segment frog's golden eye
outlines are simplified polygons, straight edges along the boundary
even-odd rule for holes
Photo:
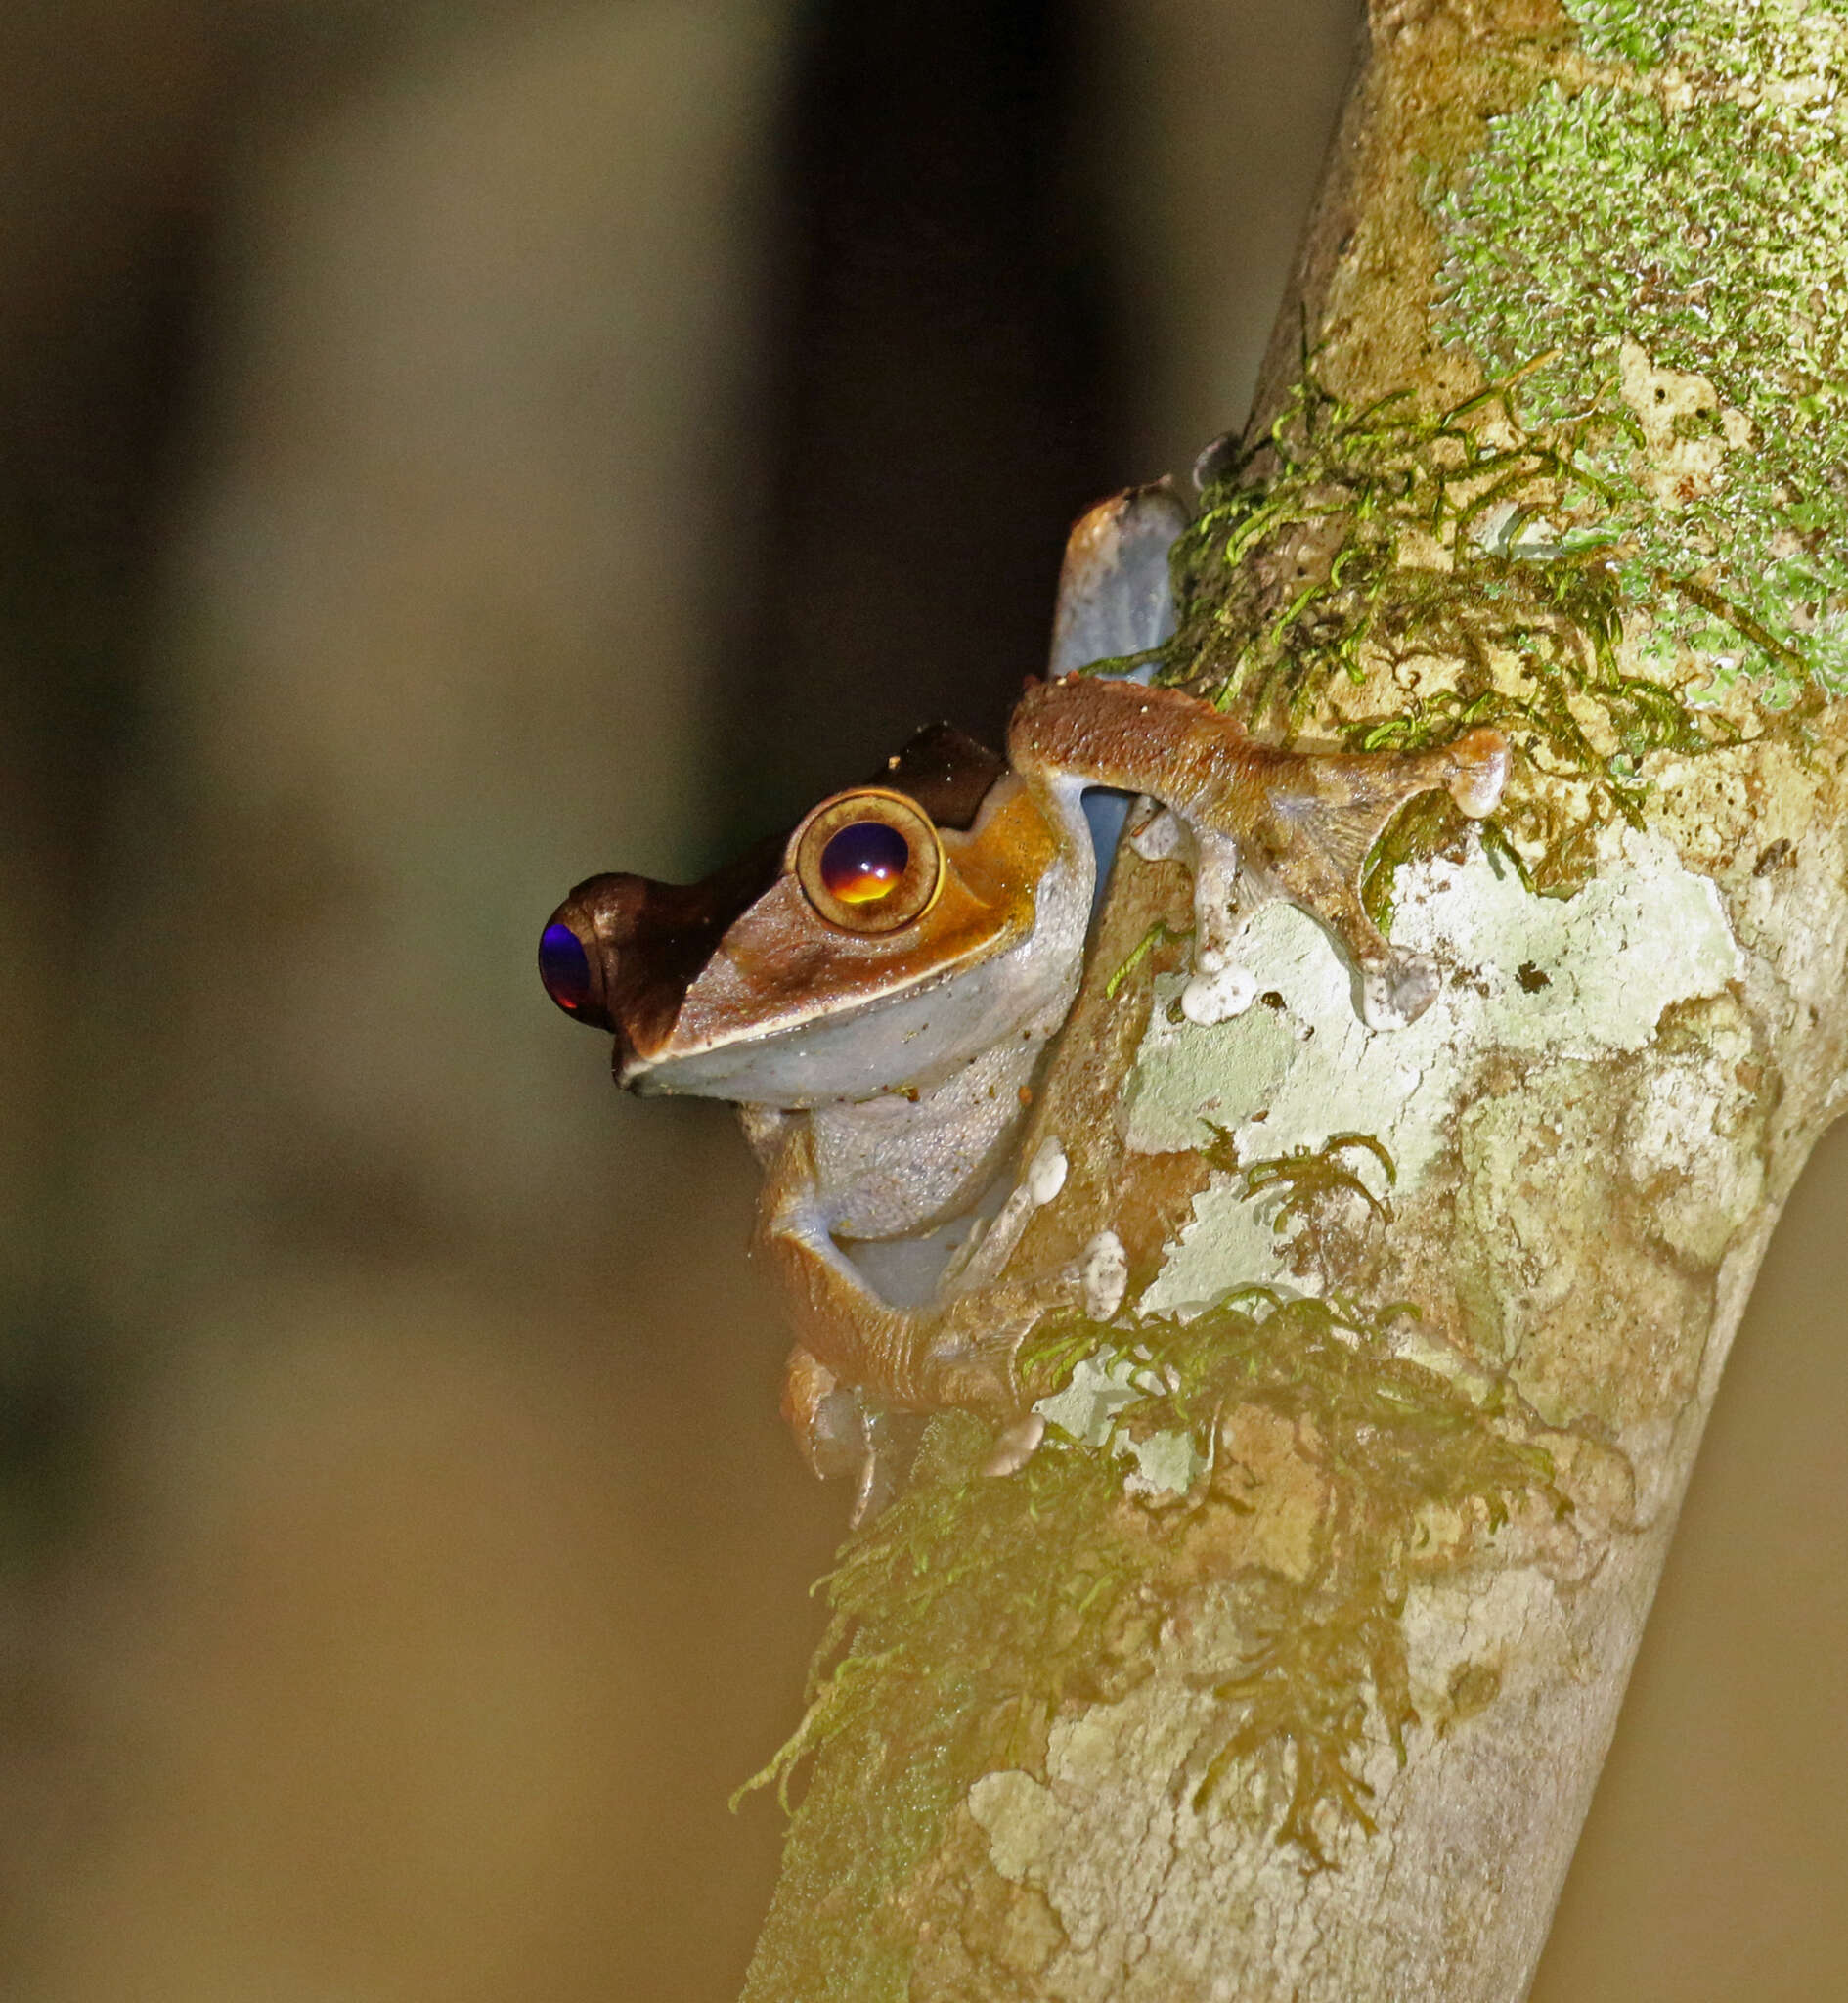
[[[821,918],[843,930],[864,935],[888,934],[913,921],[932,906],[943,880],[943,856],[936,828],[928,817],[905,795],[883,789],[861,789],[825,802],[807,819],[793,838],[793,867],[803,893]]]

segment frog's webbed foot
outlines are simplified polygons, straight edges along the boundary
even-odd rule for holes
[[[1045,1294],[1017,1284],[999,1283],[954,1296],[948,1302],[915,1316],[922,1339],[915,1379],[920,1400],[931,1408],[956,1407],[998,1419],[1013,1416],[1022,1409],[1023,1396],[1016,1358],[1023,1340],[1053,1301]]]
[[[1180,1012],[1191,1022],[1210,1027],[1245,1012],[1258,996],[1258,982],[1240,955],[1243,934],[1261,907],[1274,901],[1291,902],[1309,912],[1334,937],[1354,969],[1356,1010],[1371,1029],[1401,1028],[1423,1013],[1438,991],[1438,972],[1428,957],[1393,948],[1374,927],[1350,882],[1314,867],[1312,856],[1298,856],[1290,872],[1246,860],[1236,839],[1166,812],[1132,840],[1139,851],[1152,859],[1179,854],[1190,863],[1194,888],[1193,971],[1179,998]]]
[[[806,1333],[836,1361],[835,1368],[801,1344],[789,1356],[781,1410],[806,1460],[818,1478],[856,1472],[879,1444],[876,1437],[893,1406],[902,1413],[959,1408],[1001,1420],[1019,1413],[1023,1395],[1014,1357],[1042,1308],[1021,1288],[998,1287],[960,1297],[946,1307],[899,1314],[866,1289],[848,1314],[826,1326],[811,1320]],[[867,1325],[879,1326],[885,1339],[869,1348],[861,1338]]]
[[[966,1409],[1006,1423],[985,1472],[1013,1473],[1030,1455],[1044,1428],[1034,1413],[1020,1417],[1021,1390],[1013,1357],[1034,1316],[1001,1314],[994,1324],[974,1325],[984,1296],[970,1296],[959,1318],[913,1314],[921,1356],[902,1375],[906,1410],[895,1410],[878,1401],[894,1389],[875,1380],[847,1384],[803,1345],[792,1351],[787,1362],[781,1410],[804,1460],[818,1479],[849,1477],[856,1490],[850,1521],[855,1528],[880,1513],[891,1500],[914,1452],[920,1424],[917,1410]]]
[[[1361,884],[1367,857],[1392,818],[1414,797],[1442,787],[1470,819],[1488,815],[1499,801],[1510,762],[1507,742],[1498,731],[1474,730],[1446,746],[1414,754],[1296,754],[1295,769],[1281,767],[1270,789],[1268,820],[1258,828],[1248,875],[1258,894],[1284,898],[1311,913],[1342,948],[1356,975],[1358,1012],[1371,1029],[1394,1029],[1408,1025],[1431,1005],[1440,984],[1437,968],[1427,957],[1395,947],[1380,932],[1362,905]]]

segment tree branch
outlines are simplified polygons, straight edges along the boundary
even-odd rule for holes
[[[1845,22],[1832,4],[1736,12],[1711,0],[1412,0],[1380,5],[1246,439],[1218,452],[1175,569],[1183,621],[1162,671],[1276,735],[1379,747],[1497,722],[1519,752],[1504,811],[1482,832],[1427,804],[1389,829],[1368,878],[1377,916],[1445,969],[1439,1001],[1409,1030],[1369,1034],[1328,940],[1284,905],[1254,920],[1261,1005],[1210,1030],[1178,1018],[1188,903],[1178,864],[1124,862],[1026,1147],[1057,1135],[1072,1167],[1009,1268],[1044,1283],[1050,1309],[1025,1354],[1050,1428],[1020,1475],[984,1480],[985,1429],[938,1420],[903,1497],[846,1547],[812,1712],[789,1754],[816,1756],[747,1999],[1508,1999],[1525,1992],[1606,1747],[1725,1355],[1779,1207],[1842,1094],[1848,935],[1840,715],[1827,699],[1848,648],[1840,467],[1848,458],[1838,114]],[[1051,1310],[1073,1271],[1086,1275],[1084,1312]]]

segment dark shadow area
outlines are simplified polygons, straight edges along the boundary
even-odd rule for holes
[[[924,717],[952,714],[996,739],[1017,685],[1039,666],[1066,524],[1121,472],[1102,356],[1102,246],[1066,171],[1078,20],[1053,6],[638,7],[286,5],[264,10],[94,0],[5,31],[12,232],[0,232],[0,1015],[9,1037],[0,1294],[1,1932],[16,1991],[42,2003],[250,1996],[302,1981],[352,1995],[716,1997],[733,1992],[767,1897],[781,1831],[771,1803],[723,1804],[795,1720],[823,1571],[847,1506],[800,1471],[776,1421],[779,1317],[741,1262],[753,1176],[722,1109],[617,1104],[601,1047],[556,1022],[531,979],[531,927],[622,830],[696,867],[882,757]]]
[[[920,725],[946,716],[996,746],[1022,678],[1043,669],[1054,579],[1067,526],[1099,494],[1122,483],[1129,387],[1107,370],[1108,282],[1101,226],[1072,168],[1082,11],[1035,0],[1005,6],[968,0],[923,9],[884,0],[824,0],[807,12],[784,167],[787,289],[770,379],[760,601],[753,641],[723,718],[729,845],[805,810],[814,798],[874,769]]]

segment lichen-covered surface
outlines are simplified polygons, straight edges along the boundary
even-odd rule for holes
[[[1744,673],[1770,702],[1793,701],[1813,676],[1835,688],[1848,672],[1848,562],[1834,534],[1848,451],[1848,304],[1839,282],[1840,220],[1848,203],[1848,109],[1841,97],[1848,13],[1825,0],[1741,0],[1735,6],[1665,0],[1571,0],[1596,81],[1575,68],[1494,119],[1480,156],[1435,202],[1445,252],[1436,324],[1443,337],[1501,367],[1552,355],[1527,381],[1529,407],[1556,416],[1594,410],[1585,456],[1601,481],[1605,523],[1620,532],[1625,589],[1652,611],[1647,654],[1685,671],[1699,661],[1722,687]]]
[[[1848,908],[1837,627],[1848,628],[1838,287],[1848,217],[1834,188],[1848,5],[1690,0],[1406,0],[1374,8],[1374,59],[1345,123],[1256,432],[1219,455],[1178,567],[1184,619],[1163,670],[1275,734],[1359,745],[1428,740],[1486,719],[1510,732],[1518,756],[1505,806],[1482,830],[1414,808],[1381,846],[1369,897],[1444,973],[1438,1002],[1407,1031],[1367,1032],[1329,941],[1302,913],[1276,907],[1250,933],[1259,1004],[1213,1029],[1179,1017],[1185,876],[1174,863],[1125,869],[1037,1116],[1071,1172],[1027,1230],[1015,1265],[1069,1301],[1028,1344],[1049,1437],[1019,1476],[983,1482],[980,1427],[939,1423],[908,1494],[852,1544],[831,1588],[837,1623],[796,1755],[817,1754],[749,1997],[1485,2002],[1523,1994],[1606,1745],[1718,1374],[1779,1204],[1840,1097],[1848,1021]]]

